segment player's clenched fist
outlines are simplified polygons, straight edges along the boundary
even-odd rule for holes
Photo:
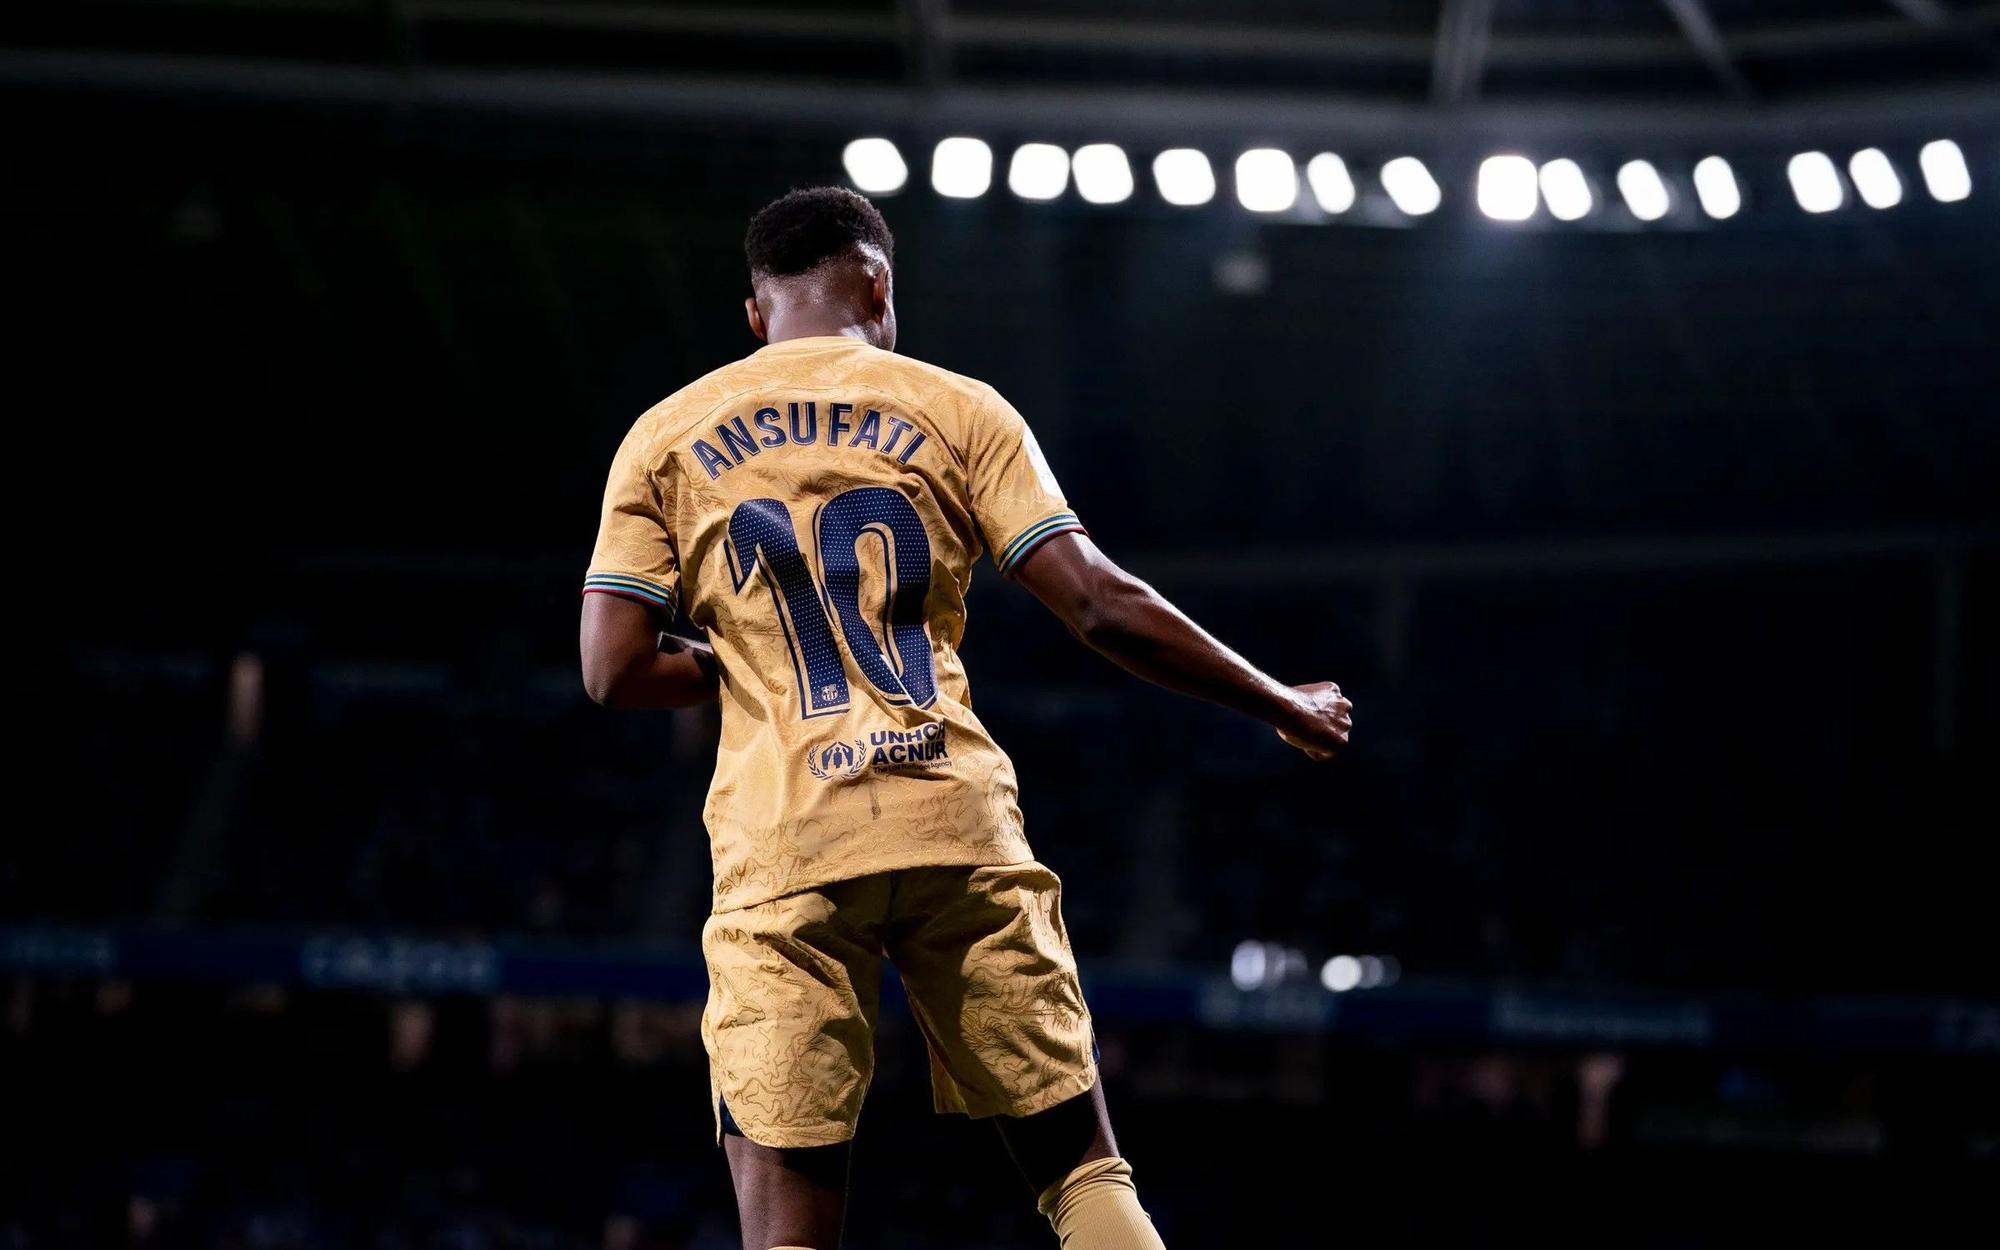
[[[1290,725],[1278,727],[1279,736],[1287,743],[1303,751],[1314,760],[1331,760],[1348,742],[1353,723],[1353,705],[1333,682],[1317,682],[1294,687],[1297,696],[1296,716]]]

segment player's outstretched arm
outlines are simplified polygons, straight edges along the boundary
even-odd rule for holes
[[[583,595],[580,641],[583,680],[588,695],[602,706],[632,709],[660,709],[693,706],[718,699],[719,669],[711,649],[705,644],[660,633],[652,608],[615,595],[592,593]]]
[[[1330,681],[1291,688],[1266,675],[1202,629],[1146,583],[1120,569],[1082,533],[1066,533],[1046,541],[1010,573],[1038,597],[1077,638],[1132,673],[1161,686],[1245,713],[1274,726],[1285,740],[1316,759],[1330,759],[1346,745],[1352,725],[1352,705]]]

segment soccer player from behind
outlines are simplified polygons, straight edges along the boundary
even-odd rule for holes
[[[897,968],[928,1046],[937,1109],[993,1118],[1065,1250],[1129,1250],[1160,1245],[1117,1148],[1099,1082],[1091,1024],[1060,913],[1058,877],[1035,860],[1024,834],[1012,764],[973,712],[959,648],[971,568],[981,552],[1042,601],[1079,640],[1140,677],[1262,720],[1314,759],[1332,758],[1348,741],[1352,707],[1332,682],[1287,687],[1251,666],[1098,551],[1071,510],[1024,420],[991,386],[894,353],[893,237],[873,204],[844,188],[794,190],[757,213],[747,234],[749,328],[766,346],[672,394],[637,420],[614,458],[585,591],[580,640],[585,688],[598,703],[619,708],[671,708],[721,701],[721,744],[704,814],[713,852],[713,910],[701,937],[711,988],[701,1027],[710,1062],[712,1108],[734,1181],[746,1250],[837,1247],[844,1213],[848,1150],[871,1076],[882,958]],[[680,609],[710,640],[696,645],[664,632]]]

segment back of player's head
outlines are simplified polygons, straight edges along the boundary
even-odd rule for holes
[[[831,260],[850,257],[864,261],[879,258],[884,264],[893,261],[894,238],[877,208],[866,197],[841,187],[823,186],[796,189],[765,206],[752,218],[745,239],[745,251],[753,279],[782,278],[809,272]]]

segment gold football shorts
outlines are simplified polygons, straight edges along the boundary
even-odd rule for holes
[[[928,1045],[936,1109],[980,1116],[1033,1114],[1088,1090],[1096,1081],[1091,1026],[1060,912],[1060,880],[1047,867],[1032,861],[1004,866],[915,868],[855,878],[709,917],[701,941],[712,985],[701,1028],[710,1060],[711,1099],[720,1132],[722,1103],[747,1139],[780,1149],[824,1145],[851,1139],[872,1073],[882,959],[894,961]]]

